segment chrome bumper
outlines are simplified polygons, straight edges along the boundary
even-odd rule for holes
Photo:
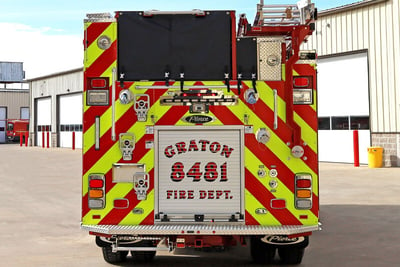
[[[81,229],[96,233],[114,235],[289,235],[305,233],[320,230],[320,225],[304,226],[299,226],[295,225],[274,227],[260,226],[232,225],[144,225],[132,226],[110,225],[81,225]]]

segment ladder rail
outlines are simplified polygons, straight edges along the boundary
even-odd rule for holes
[[[265,5],[264,0],[260,0],[260,4],[257,5],[257,14],[256,19],[254,25],[261,26],[269,26],[273,25],[275,26],[280,25],[284,26],[293,25],[302,25],[306,24],[311,19],[314,8],[314,4],[311,3],[311,0],[305,0],[300,4],[275,4]]]

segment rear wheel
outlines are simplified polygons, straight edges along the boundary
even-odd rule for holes
[[[253,261],[257,263],[263,264],[267,264],[272,263],[273,260],[275,256],[276,249],[275,247],[265,243],[261,241],[262,240],[258,237],[251,237],[251,245],[250,250]]]
[[[104,246],[106,247],[102,247],[103,257],[105,261],[112,264],[119,263],[125,261],[128,254],[128,251],[124,251],[112,252],[112,247],[110,246]]]
[[[288,264],[299,264],[303,261],[302,260],[304,254],[305,248],[299,247],[283,247],[278,249],[278,253],[280,258],[283,263]]]

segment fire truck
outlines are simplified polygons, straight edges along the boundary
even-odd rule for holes
[[[254,23],[250,24],[244,14],[237,16],[233,10],[151,11],[121,11],[110,14],[88,14],[84,24],[84,76],[82,212],[81,227],[95,237],[96,244],[101,247],[105,261],[115,263],[125,261],[129,252],[134,259],[149,261],[161,250],[172,251],[182,248],[226,248],[236,245],[250,246],[251,256],[255,262],[268,263],[276,261],[275,256],[285,263],[300,264],[311,233],[320,229],[319,218],[316,73],[316,51],[302,50],[301,46],[314,31],[317,14],[314,4],[306,0],[293,5],[267,5],[261,0],[258,5]]]
[[[17,142],[15,141],[20,141],[20,137],[22,133],[23,142],[25,140],[26,136],[29,131],[29,120],[23,119],[8,119],[7,122],[7,126],[6,130],[7,140],[11,142],[12,141]]]

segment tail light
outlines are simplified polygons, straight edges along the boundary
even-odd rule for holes
[[[86,97],[87,105],[90,106],[108,106],[109,104],[110,99],[109,94],[109,78],[107,77],[94,77],[92,78],[87,78],[86,88],[87,90]]]
[[[305,210],[306,209],[311,209],[312,207],[312,178],[311,174],[303,173],[299,173],[301,174],[296,174],[295,179],[295,205],[297,209]]]
[[[88,205],[90,209],[103,209],[105,206],[105,176],[102,174],[90,174],[89,176],[88,191]]]

